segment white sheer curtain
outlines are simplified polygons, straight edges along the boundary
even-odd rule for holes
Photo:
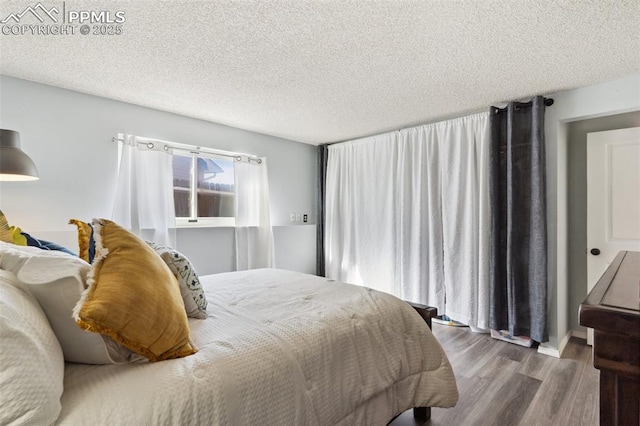
[[[327,277],[366,286],[393,294],[403,299],[438,307],[439,311],[467,324],[480,328],[487,328],[488,302],[488,174],[488,113],[475,115],[330,146],[327,167],[326,199],[325,250]]]
[[[158,144],[138,144],[137,137],[130,135],[124,135],[121,147],[121,153],[115,203],[112,217],[114,221],[139,236],[170,247],[176,247],[175,228],[175,211],[173,195],[173,176],[171,151],[163,149],[164,145]]]
[[[252,159],[249,163],[245,160],[235,163],[235,200],[236,222],[235,233],[236,255],[236,270],[275,267],[275,256],[274,243],[270,217],[269,190],[266,158],[261,158],[259,163]]]
[[[484,113],[439,123],[438,132],[440,143],[442,217],[444,266],[446,293],[446,314],[460,322],[482,329],[489,329],[489,245],[490,241],[489,162],[490,137],[489,114]]]

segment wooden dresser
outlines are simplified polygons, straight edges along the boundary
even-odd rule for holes
[[[593,355],[594,367],[600,370],[600,425],[640,425],[640,252],[623,252],[619,253],[584,301],[580,306],[579,317],[580,324],[594,329]]]

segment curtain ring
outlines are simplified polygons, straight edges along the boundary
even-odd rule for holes
[[[260,164],[262,164],[262,159],[257,159],[257,163]]]
[[[168,153],[169,149],[168,145],[165,144],[163,148],[166,153],[167,151]]]
[[[239,162],[242,161],[242,157],[241,156],[237,156],[236,155],[235,160]]]
[[[154,148],[154,144],[152,142],[148,142],[147,145],[148,149],[152,149]]]

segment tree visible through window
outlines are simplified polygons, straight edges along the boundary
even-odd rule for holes
[[[234,163],[232,158],[227,158],[194,153],[186,155],[174,154],[173,159],[173,181],[175,212],[176,219],[183,224],[192,223],[215,224],[215,218],[231,218],[235,217],[234,206]]]

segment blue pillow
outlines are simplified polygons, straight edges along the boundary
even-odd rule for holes
[[[37,239],[25,232],[20,233],[26,238],[27,242],[27,246],[37,247],[44,250],[61,251],[76,257],[79,255],[67,248],[56,243]]]
[[[88,254],[88,263],[92,264],[95,256],[95,246],[94,233],[94,229],[92,225],[91,228],[91,232],[89,241]]]

